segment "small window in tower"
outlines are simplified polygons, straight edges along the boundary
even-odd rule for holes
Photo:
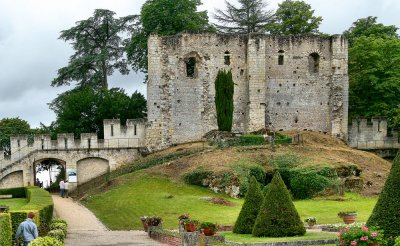
[[[136,137],[137,133],[137,126],[138,125],[134,124],[134,134]]]
[[[278,65],[283,65],[284,63],[284,52],[283,50],[279,50],[278,53],[279,53],[278,56]]]
[[[226,65],[230,65],[230,52],[228,51],[226,51],[224,57],[224,64]]]
[[[189,57],[187,61],[186,62],[186,71],[187,77],[192,78],[196,77],[195,76],[196,62],[196,58],[194,57]]]
[[[115,125],[111,124],[111,136],[114,136],[114,126]]]
[[[309,55],[309,68],[310,74],[318,74],[319,72],[319,64],[320,58],[319,54],[314,52]]]

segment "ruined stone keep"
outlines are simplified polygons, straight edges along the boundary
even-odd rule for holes
[[[146,131],[146,145],[161,148],[174,144],[199,140],[206,133],[217,128],[214,83],[219,69],[232,70],[235,85],[233,131],[246,133],[269,127],[279,130],[290,130],[290,129],[319,131],[343,138],[347,138],[348,112],[348,48],[346,39],[339,35],[329,37],[307,36],[234,35],[204,33],[200,34],[183,34],[167,37],[152,35],[148,42],[148,123]]]

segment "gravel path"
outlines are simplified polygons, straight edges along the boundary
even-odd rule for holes
[[[68,225],[68,233],[66,241],[66,246],[92,246],[96,245],[103,246],[119,245],[123,246],[134,245],[139,245],[160,246],[165,245],[150,239],[145,231],[109,231],[88,209],[76,202],[75,202],[70,198],[62,198],[56,195],[52,196],[54,203],[54,209],[57,216],[67,221]]]

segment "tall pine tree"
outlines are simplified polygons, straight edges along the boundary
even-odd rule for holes
[[[234,84],[231,71],[227,72],[224,70],[220,70],[216,78],[215,85],[215,89],[216,93],[215,98],[217,117],[218,129],[221,131],[231,131],[232,127],[233,117],[233,108],[234,110],[233,104]]]
[[[278,171],[274,176],[268,187],[265,198],[258,215],[252,232],[253,236],[260,237],[282,237],[304,235],[306,231],[298,213],[292,201],[289,193]]]

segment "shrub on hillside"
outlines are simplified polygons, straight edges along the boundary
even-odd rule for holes
[[[263,167],[259,165],[255,164],[249,166],[242,165],[238,165],[234,167],[234,172],[237,177],[238,177],[239,181],[240,196],[244,197],[247,192],[251,177],[255,177],[258,182],[263,185],[265,185],[266,181],[266,173]]]
[[[212,173],[211,171],[207,171],[202,169],[197,169],[193,171],[185,174],[183,178],[185,182],[185,183],[193,185],[203,186],[203,182],[202,181],[210,176]]]
[[[0,246],[11,246],[12,244],[12,233],[11,218],[9,213],[0,213]]]
[[[262,135],[258,135],[248,134],[247,135],[243,135],[239,137],[239,145],[243,146],[254,145],[262,145],[265,143],[264,138]]]
[[[384,236],[391,239],[391,245],[393,245],[394,238],[400,235],[400,171],[400,154],[398,154],[394,161],[388,177],[385,183],[384,187],[374,208],[372,213],[367,222],[367,227],[373,226],[377,226],[384,231]]]
[[[52,237],[47,236],[45,237],[39,237],[33,240],[29,243],[29,246],[63,246],[63,243],[56,239]]]
[[[278,171],[276,172],[268,188],[268,191],[261,206],[260,211],[258,215],[252,232],[253,236],[260,237],[282,237],[304,235],[306,231],[303,223],[290,197],[290,195]]]
[[[264,199],[264,197],[260,188],[260,184],[259,184],[254,176],[252,176],[250,182],[249,188],[247,194],[246,192],[245,200],[237,220],[234,226],[233,232],[239,234],[251,234],[256,219],[259,212],[260,207]]]
[[[329,186],[330,182],[328,178],[318,174],[316,170],[301,169],[297,168],[290,171],[290,182],[291,192],[294,198],[299,199],[305,199],[313,197],[317,193],[322,191]]]

